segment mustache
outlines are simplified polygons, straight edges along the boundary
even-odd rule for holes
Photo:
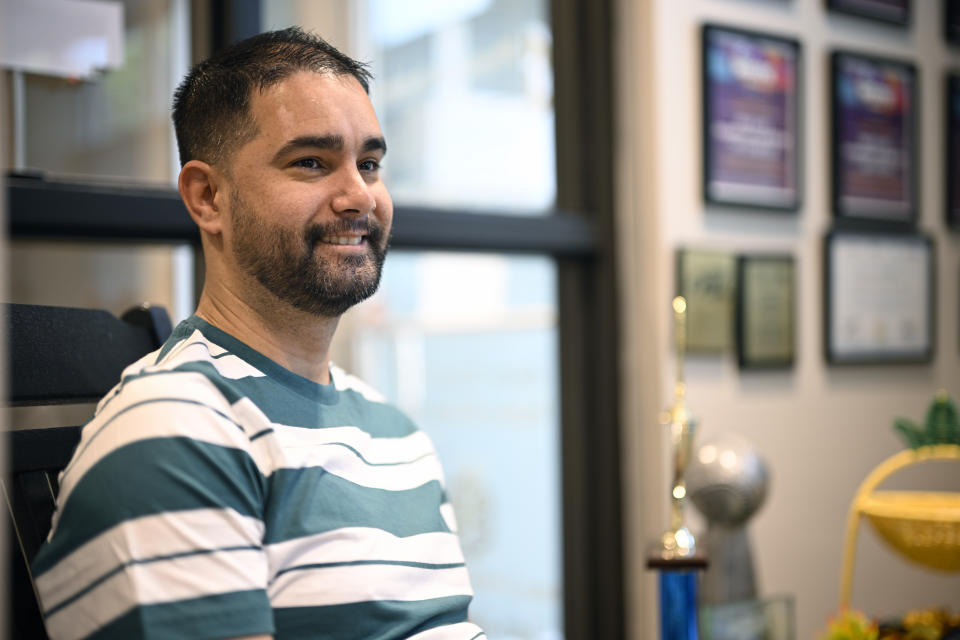
[[[376,219],[366,218],[344,219],[329,223],[312,225],[305,231],[305,239],[309,247],[313,246],[325,237],[333,235],[358,234],[366,236],[370,242],[377,244],[381,242],[384,234],[383,226]]]

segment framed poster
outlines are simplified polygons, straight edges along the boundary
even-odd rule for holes
[[[929,237],[919,234],[868,233],[844,231],[833,231],[827,236],[825,244],[825,349],[828,362],[853,364],[927,362],[932,358],[935,330],[933,244]]]
[[[847,52],[835,52],[832,56],[832,109],[833,205],[835,218],[895,222],[913,225],[917,217],[916,124],[917,104],[917,83],[915,67],[908,62],[870,57]]]
[[[946,126],[945,196],[946,208],[946,219],[948,226],[956,230],[960,229],[960,75],[954,74],[948,74],[946,80],[946,102],[945,106]]]
[[[943,6],[943,13],[944,35],[945,39],[948,43],[956,45],[960,44],[960,0],[942,0]]]
[[[731,349],[733,337],[734,296],[736,275],[736,261],[734,255],[724,252],[689,249],[680,249],[677,253],[677,294],[685,297],[687,304],[686,329],[687,333],[686,350],[691,353],[717,353]]]
[[[702,30],[704,195],[707,202],[731,205],[796,211],[801,201],[800,173],[799,92],[801,66],[801,48],[798,41],[716,25],[705,25]]]
[[[738,361],[741,368],[775,368],[792,366],[795,355],[795,270],[793,257],[788,255],[764,256],[747,256],[738,258],[737,285],[737,320],[736,324]]]
[[[911,17],[911,0],[827,0],[827,7],[832,10],[843,13],[881,21],[895,25],[900,25],[904,26],[910,23]]]

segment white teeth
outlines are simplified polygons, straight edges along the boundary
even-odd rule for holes
[[[330,236],[322,238],[322,242],[329,244],[348,245],[359,245],[362,241],[362,237],[358,236]]]

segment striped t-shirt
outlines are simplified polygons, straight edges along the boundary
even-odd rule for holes
[[[320,385],[293,373],[196,316],[181,323],[161,350],[130,366],[85,427],[73,459],[61,475],[58,505],[49,538],[32,565],[51,640],[166,638],[202,640],[271,633],[277,639],[474,639],[484,635],[466,616],[472,593],[437,456],[427,436],[358,380],[333,367],[330,385]]]

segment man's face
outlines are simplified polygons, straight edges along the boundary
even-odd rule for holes
[[[378,171],[386,148],[373,108],[361,85],[351,76],[301,72],[252,97],[251,112],[259,130],[255,138],[237,151],[229,166],[231,223],[224,231],[224,244],[232,250],[233,264],[285,303],[312,314],[336,317],[377,290],[392,222],[392,203]]]

